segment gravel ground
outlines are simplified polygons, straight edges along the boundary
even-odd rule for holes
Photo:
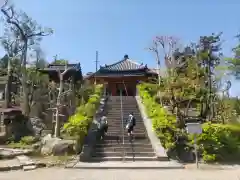
[[[153,180],[240,180],[240,169],[238,168],[233,169],[229,170],[196,170],[192,169],[178,170],[86,170],[74,169],[52,168],[47,168],[43,169],[39,169],[31,171],[26,172],[22,171],[0,172],[0,180],[148,180],[146,179]]]

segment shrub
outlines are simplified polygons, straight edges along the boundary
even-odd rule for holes
[[[38,141],[38,139],[32,136],[24,136],[24,138],[23,136],[19,142],[15,142],[12,140],[8,141],[8,146],[11,148],[28,149],[31,148],[31,144],[32,145]]]
[[[74,137],[77,141],[78,146],[81,146],[85,136],[87,135],[88,129],[92,121],[98,107],[99,107],[102,90],[102,85],[97,85],[95,86],[94,87],[93,94],[89,97],[87,102],[79,107],[77,109],[75,114],[69,118],[68,122],[64,124],[64,129],[67,134]]]
[[[153,128],[160,140],[164,148],[168,150],[178,150],[179,147],[181,148],[190,147],[189,144],[193,145],[193,137],[189,135],[188,138],[184,129],[178,128],[175,116],[167,112],[160,104],[156,102],[154,95],[156,92],[156,87],[151,84],[146,83],[138,85],[139,94],[141,97],[146,109],[149,118],[152,120]],[[202,134],[198,136],[197,141],[199,149],[199,152],[205,162],[221,161],[232,160],[238,160],[240,157],[240,124],[222,124],[206,123],[202,125],[203,129]],[[186,140],[184,146],[180,146],[179,145],[176,140],[176,137],[182,137]]]
[[[22,144],[31,145],[37,142],[37,138],[36,138],[32,136],[25,136],[23,137],[22,137],[20,141]]]
[[[202,154],[203,160],[207,162],[220,161],[232,160],[237,159],[239,158],[240,146],[240,139],[239,135],[240,131],[240,127],[237,125],[230,125],[218,124],[206,123],[204,124],[203,125],[203,132],[198,138],[198,142],[200,153]]]
[[[169,150],[175,148],[176,142],[175,144],[176,139],[175,137],[181,132],[179,128],[177,128],[177,126],[176,117],[168,113],[161,105],[157,103],[154,96],[153,95],[152,91],[156,91],[156,89],[153,85],[149,84],[139,84],[138,87],[139,93],[145,106],[148,116],[152,121],[153,126],[153,130],[155,131],[161,142],[164,148]]]

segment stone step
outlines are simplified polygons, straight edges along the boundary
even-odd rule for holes
[[[123,124],[121,123],[117,124],[108,124],[108,128],[109,130],[112,129],[117,130],[121,130],[123,125],[124,125],[124,130],[126,125],[125,124],[121,125]],[[145,127],[143,125],[139,126],[141,125],[136,125],[134,128],[134,130],[138,131],[139,130],[145,130]]]
[[[129,115],[129,113],[134,113],[132,114],[136,115],[140,113],[139,109],[133,108],[125,108],[121,109],[121,108],[112,107],[112,109],[109,109],[108,107],[108,112],[119,112],[120,114],[121,110],[125,115]]]
[[[98,144],[102,144],[100,143],[105,144],[122,144],[123,143],[122,139],[115,139],[111,140],[103,140],[98,142]],[[144,139],[140,139],[132,142],[134,144],[136,143],[141,144],[139,143],[145,144],[143,143],[149,144],[150,142],[148,138]],[[130,143],[130,141],[126,139],[124,139],[124,143]]]
[[[126,125],[124,122],[124,124],[120,123],[116,123],[114,124],[110,123],[109,125],[108,123],[108,129],[112,128],[110,129],[118,128],[116,129],[121,128],[122,128],[123,124],[124,126],[124,130]],[[135,130],[142,129],[140,130],[145,129],[145,126],[144,125],[140,125],[136,123],[136,126],[134,128]]]
[[[117,111],[108,111],[108,113],[106,113],[108,117],[109,116],[117,116],[121,115],[121,111],[119,110],[115,110]],[[141,115],[137,112],[133,112],[135,117],[141,118]],[[123,112],[123,117],[128,118],[129,114],[128,112]]]
[[[108,133],[112,133],[119,134],[119,135],[123,133],[121,132],[124,131],[124,133],[127,133],[127,129],[125,129],[125,126],[123,130],[122,127],[115,127],[117,128],[112,128],[108,130]],[[143,129],[138,129],[134,128],[134,134],[138,134],[142,133],[142,134],[146,132],[146,130],[142,128]]]
[[[150,142],[148,143],[138,143],[136,142],[132,144],[128,142],[129,143],[125,142],[127,143],[124,143],[124,146],[121,142],[121,144],[117,143],[110,143],[112,144],[104,143],[100,143],[96,144],[96,146],[94,147],[99,148],[105,148],[103,147],[110,148],[114,147],[113,148],[115,147],[118,148],[122,147],[120,148],[124,147],[123,146],[127,148],[130,147],[132,147],[132,145],[137,148],[137,147],[141,147],[145,148],[152,147],[151,143]]]
[[[147,156],[149,157],[145,157],[141,156],[142,157],[125,156],[124,159],[122,156],[118,156],[114,157],[115,156],[109,157],[105,157],[105,156],[103,157],[93,157],[91,158],[91,162],[95,162],[108,161],[124,161],[122,160],[127,161],[156,161],[158,160],[157,157],[153,156],[154,157]]]
[[[114,126],[114,125],[118,125],[122,124],[122,121],[125,125],[126,123],[126,119],[123,119],[123,122],[122,119],[120,117],[112,118],[113,117],[109,118],[107,116],[108,124]],[[140,120],[136,120],[136,125],[139,127],[145,127],[143,122],[142,119]]]
[[[117,127],[113,129],[109,129],[107,133],[110,134],[115,134],[122,135],[122,128],[119,128]],[[135,135],[141,134],[145,134],[146,132],[146,130],[144,129],[134,129],[134,130],[133,134],[137,134]],[[127,131],[124,127],[124,133],[127,134]]]
[[[121,103],[121,99],[120,98],[118,99],[110,99],[109,98],[108,103],[118,104],[116,103]],[[133,103],[137,101],[136,100],[135,98],[131,99],[126,99],[122,98],[122,103],[126,103],[129,102]]]
[[[125,122],[123,123],[121,121],[113,123],[114,122],[108,121],[108,126],[109,128],[116,127],[122,127],[123,124],[125,127],[126,123]],[[139,122],[136,122],[135,128],[145,128],[144,124],[141,122],[137,123]]]
[[[131,104],[135,104],[137,102],[134,100],[123,100],[122,103],[120,99],[116,101],[109,101],[106,103],[111,104],[117,105],[124,104],[122,105],[126,104],[125,105]]]
[[[122,130],[121,132],[119,131],[108,131],[107,134],[107,136],[121,136],[122,134]],[[146,135],[145,131],[140,132],[138,131],[139,132],[134,131],[134,137],[139,137],[146,136]],[[127,135],[127,132],[125,132],[124,135]]]
[[[112,115],[110,114],[115,115],[121,114],[121,110],[120,109],[118,110],[114,109],[116,110],[109,110],[107,111],[107,115]],[[134,114],[135,118],[136,116],[140,116],[142,115],[138,112],[140,111],[130,111]],[[124,117],[128,116],[126,117],[128,117],[130,112],[128,111],[124,111],[122,112]]]
[[[138,111],[138,105],[132,104],[123,104],[122,109],[126,109],[124,110],[128,111],[132,109],[136,109],[135,110],[137,109]],[[116,108],[119,109],[121,109],[121,105],[119,104],[110,104],[112,105],[109,104],[107,108],[113,110]]]
[[[127,110],[129,108],[134,108],[138,109],[138,105],[134,103],[130,102],[122,104],[122,108],[126,109]],[[118,104],[110,103],[109,105],[108,103],[108,108],[113,108],[111,109],[116,108],[122,109],[121,108],[121,104],[120,103]]]
[[[15,149],[10,148],[0,148],[0,159],[12,159],[16,157],[16,156],[25,155],[30,155],[32,152],[32,150]]]
[[[109,115],[109,114],[105,116],[109,119],[108,120],[122,121],[122,118],[120,113],[117,115],[118,114],[114,115]],[[136,121],[140,122],[144,122],[142,120],[142,118],[140,115],[139,117],[135,116]],[[123,120],[126,121],[128,118],[128,116],[123,116]]]
[[[123,123],[121,119],[111,119],[109,120],[108,118],[108,126],[109,128],[116,127],[122,127],[124,124],[124,128],[125,127],[127,123],[125,122],[127,121],[123,121]],[[145,128],[145,126],[142,121],[136,121],[135,128]]]
[[[115,124],[116,123],[120,124],[118,123],[122,123],[122,120],[125,124],[126,122],[128,119],[129,118],[123,118],[123,121],[122,118],[119,116],[114,116],[116,117],[111,116],[110,118],[110,116],[106,116],[108,121],[108,123]],[[136,118],[136,124],[143,124],[143,122],[142,118]]]
[[[120,127],[118,126],[122,127],[122,125],[126,125],[127,124],[126,121],[121,122],[123,121],[120,119],[115,120],[117,119],[110,119],[109,121],[108,119],[108,124],[109,128],[112,127]],[[141,128],[145,128],[145,126],[142,121],[136,121],[136,123],[135,127],[138,128],[138,127]]]
[[[120,112],[117,116],[117,114],[115,115],[111,114],[113,115],[106,115],[107,119],[110,120],[115,120],[116,122],[121,121],[122,121],[122,118]],[[142,117],[141,116],[137,117],[139,116],[135,116],[136,121],[140,122],[144,122],[142,120]],[[126,121],[128,118],[128,116],[123,116],[123,120]]]
[[[111,128],[118,127],[122,127],[123,124],[125,126],[126,125],[125,121],[122,125],[122,122],[112,123],[111,121],[109,124],[108,122],[108,127]],[[136,122],[135,130],[137,127],[137,129],[140,128],[144,128],[145,130],[145,126],[142,124]]]
[[[129,138],[128,133],[125,129],[124,133],[121,131],[108,131],[106,135],[105,134],[105,138],[112,137],[118,137],[122,138],[123,136]],[[138,139],[138,138],[142,138],[143,137],[148,138],[147,134],[143,131],[142,132],[138,131],[134,131],[133,136],[133,138]]]
[[[137,108],[138,108],[138,105],[136,103],[132,102],[125,102],[127,103],[122,103],[122,108],[126,108],[130,107],[134,108],[132,107]],[[118,103],[108,103],[108,105],[107,103],[108,107],[113,108],[111,107],[116,107],[121,108],[121,103],[116,104]]]
[[[128,101],[124,101],[123,99],[122,103],[119,99],[119,101],[108,101],[107,104],[115,105],[119,105],[120,107],[121,104],[126,105],[132,105],[136,104],[136,101],[134,100]]]
[[[103,139],[104,141],[109,140],[119,140],[117,139],[121,140],[124,138],[120,136],[105,136]],[[134,141],[148,139],[146,136],[136,136],[138,137],[134,137],[133,140]],[[128,136],[124,136],[125,141],[126,140],[129,140],[129,137]]]
[[[106,132],[108,133],[104,136],[107,137],[118,138],[122,138],[123,136],[129,138],[127,131],[125,130],[123,135],[122,131],[114,131]],[[133,138],[138,139],[143,137],[148,138],[147,134],[143,131],[134,131],[134,135]]]
[[[24,171],[33,170],[37,168],[37,166],[35,162],[27,156],[23,155],[19,156],[17,156],[17,158],[22,166]]]
[[[112,111],[108,113],[107,112],[107,117],[114,116],[114,117],[117,116],[121,115],[121,112],[119,111],[113,111],[115,112]],[[134,117],[137,119],[141,118],[141,115],[136,113],[135,113]],[[128,113],[126,113],[122,115],[124,116],[122,117],[128,118],[129,114]]]
[[[123,130],[125,134],[127,134],[127,128],[126,130],[124,126],[124,129],[121,128],[123,127],[117,127],[115,128],[108,129],[108,132],[106,133],[111,134],[115,134],[122,135]],[[143,129],[138,129],[134,128],[133,134],[137,134],[135,135],[140,134],[146,134],[146,130],[142,128]]]
[[[120,126],[125,125],[127,124],[125,120],[124,119],[123,123],[121,119],[110,118],[112,119],[108,119],[108,126],[111,127],[116,127]],[[144,126],[143,121],[136,121],[136,123],[135,127],[144,128],[145,128],[145,124]]]
[[[123,125],[125,130],[126,123],[123,123],[123,124],[120,122],[116,123],[108,123],[108,129],[112,128],[111,129],[117,128],[118,129],[123,127]],[[137,124],[134,126],[134,127],[135,130],[142,129],[140,130],[145,129],[147,128],[142,124],[135,123]]]
[[[125,115],[129,115],[129,113],[134,113],[132,114],[137,115],[141,112],[137,109],[135,108],[128,108],[126,109],[122,109],[122,111],[124,114]],[[116,112],[120,113],[121,112],[121,108],[114,108],[112,109],[108,109],[107,112],[111,112],[116,113]]]
[[[131,111],[132,110],[136,112],[136,110],[139,111],[138,106],[136,105],[123,105],[121,109],[121,106],[119,105],[108,105],[107,109],[108,108],[110,110],[114,110],[118,109],[119,110],[123,109],[124,111],[130,113]]]
[[[123,120],[124,124],[126,123],[127,118],[123,119],[122,121],[122,118],[120,117],[110,117],[110,119],[108,115],[107,117],[108,123],[113,125],[116,124],[122,124],[122,122]],[[144,126],[143,120],[139,118],[140,119],[136,119],[136,124],[139,125],[143,125]]]
[[[108,111],[107,115],[115,115],[118,114],[116,115],[121,114],[121,110],[120,109],[118,110],[114,109],[116,110],[108,110],[107,113]],[[140,116],[142,115],[138,112],[140,111],[130,111],[134,114],[135,118],[136,116]],[[128,116],[126,117],[128,117],[130,112],[128,111],[124,111],[122,112],[124,117]]]
[[[110,119],[110,118],[114,118],[115,119],[116,118],[121,119],[122,117],[120,112],[117,112],[113,113],[109,113],[105,116]],[[142,119],[141,115],[137,115],[136,117],[135,115],[136,120],[140,120],[138,121],[142,120]],[[125,120],[129,118],[127,117],[130,115],[127,114],[125,115],[123,115],[123,117]]]
[[[124,105],[123,104],[122,109],[120,105],[108,105],[108,107],[106,107],[110,110],[114,110],[113,111],[117,109],[117,110],[121,110],[121,109],[125,111],[126,112],[130,113],[131,111],[132,109],[132,111],[137,112],[138,111],[139,113],[139,109],[137,105]]]
[[[116,124],[118,125],[114,124],[115,125],[108,124],[108,127],[109,131],[112,130],[117,131],[115,130],[122,131],[122,129],[123,125],[121,124]],[[135,125],[134,130],[139,131],[145,131],[145,127],[143,126],[136,126]],[[126,126],[124,123],[124,128],[126,131],[125,126]]]
[[[118,151],[116,152],[95,152],[93,156],[91,157],[115,157],[119,156],[119,157],[123,156],[123,151]],[[125,152],[125,156],[141,157],[155,157],[155,153],[153,152],[137,152],[127,151],[129,152]]]
[[[138,152],[153,152],[152,146],[137,146],[137,147],[133,145],[131,146],[126,147],[122,147],[120,146],[116,147],[110,146],[112,147],[99,147],[95,148],[95,151],[98,152],[116,152],[121,151],[121,153],[124,149],[127,152],[133,152],[131,151]]]
[[[108,144],[111,143],[117,143],[121,144],[123,143],[123,139],[121,138],[109,138],[107,139],[99,140],[99,144],[102,143]],[[135,143],[148,143],[150,142],[148,138],[141,138],[137,139],[135,139],[132,141],[133,145]],[[131,141],[127,138],[124,138],[124,143],[131,143]]]

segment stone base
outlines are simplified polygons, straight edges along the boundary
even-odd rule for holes
[[[181,164],[173,161],[169,161],[157,162],[159,161],[153,162],[154,161],[147,162],[143,161],[133,162],[111,162],[105,161],[107,162],[93,163],[89,163],[79,162],[74,165],[74,167],[70,162],[66,167],[66,168],[81,169],[184,169],[184,166]]]

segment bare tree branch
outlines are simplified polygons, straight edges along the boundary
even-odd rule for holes
[[[28,35],[27,37],[29,38],[39,36],[48,36],[52,34],[52,31],[48,32],[41,31],[41,32]]]
[[[28,116],[30,111],[29,96],[29,90],[27,82],[28,77],[27,76],[26,63],[27,65],[27,56],[29,47],[35,44],[42,39],[38,38],[38,37],[45,36],[52,34],[52,31],[46,32],[42,30],[41,31],[41,27],[39,27],[35,21],[34,21],[25,13],[16,14],[16,12],[13,7],[14,6],[7,7],[7,3],[6,2],[1,10],[6,20],[6,23],[9,24],[9,29],[12,33],[15,36],[13,37],[17,39],[22,43],[21,56],[21,81],[23,93],[23,110],[24,115]]]

